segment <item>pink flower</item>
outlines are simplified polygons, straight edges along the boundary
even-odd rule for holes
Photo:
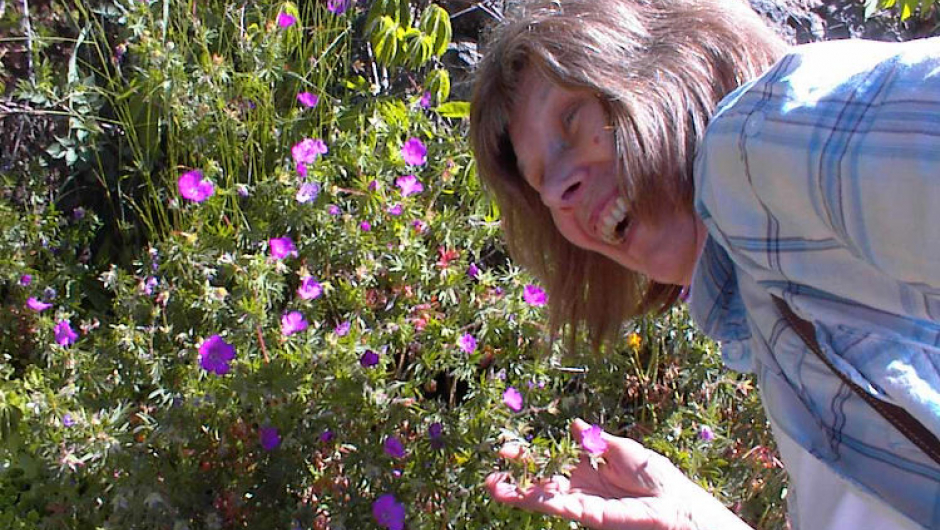
[[[349,8],[350,0],[328,0],[327,5],[328,11],[336,15],[341,15]]]
[[[476,339],[472,335],[468,334],[465,334],[458,339],[458,345],[462,351],[468,354],[472,354],[475,350],[477,345]]]
[[[401,149],[401,154],[407,165],[417,166],[424,165],[426,162],[427,150],[424,144],[417,137],[412,137],[404,143]]]
[[[268,242],[271,255],[276,259],[284,259],[290,256],[298,256],[297,250],[292,240],[288,235],[280,238],[271,238]]]
[[[523,406],[523,396],[513,387],[508,387],[503,394],[503,402],[508,408],[514,412],[518,412],[522,410]]]
[[[259,430],[259,437],[262,448],[267,451],[271,451],[278,447],[281,441],[277,427],[267,427],[261,427]]]
[[[402,213],[403,209],[401,204],[396,204],[394,205],[389,207],[387,210],[388,213],[393,216],[400,216]]]
[[[297,290],[298,296],[305,300],[317,299],[322,294],[323,290],[321,284],[317,282],[315,278],[311,276],[305,276],[301,281],[301,283]]]
[[[22,286],[27,286],[31,284],[32,280],[32,276],[29,274],[24,274],[20,277],[19,284]]]
[[[370,231],[372,227],[371,225],[372,224],[367,221],[362,221],[359,226],[361,230],[366,232]]]
[[[282,328],[282,335],[287,336],[303,331],[308,328],[308,324],[303,315],[303,314],[298,311],[290,311],[282,316],[281,322]]]
[[[383,446],[384,452],[393,458],[399,459],[405,457],[405,451],[402,443],[396,436],[391,436],[385,439]]]
[[[425,91],[419,101],[419,106],[425,109],[429,108],[431,104],[431,92]]]
[[[602,455],[607,449],[607,441],[603,439],[603,430],[596,424],[582,432],[582,438],[581,442],[582,446],[589,454],[597,456]]]
[[[300,203],[307,203],[315,200],[318,196],[321,188],[319,184],[315,182],[308,182],[301,185],[296,195],[296,200]]]
[[[378,524],[388,530],[404,530],[405,510],[403,504],[399,503],[392,494],[382,494],[373,504],[373,514]]]
[[[313,164],[319,156],[328,153],[328,148],[323,140],[317,139],[306,138],[291,147],[291,155],[297,167],[298,172],[302,175],[306,176],[306,164]]]
[[[192,170],[181,175],[178,180],[178,188],[180,195],[184,198],[198,203],[202,202],[214,194],[214,186],[212,182],[208,180],[203,180],[203,173],[199,170]]]
[[[37,312],[41,312],[52,307],[52,304],[45,303],[41,301],[34,297],[29,297],[26,303],[27,307]]]
[[[526,303],[533,306],[544,306],[547,301],[547,297],[544,291],[536,285],[529,284],[524,287],[523,296]]]
[[[277,16],[277,21],[278,25],[282,28],[287,28],[295,24],[297,18],[287,13],[282,12]]]
[[[220,375],[224,375],[228,373],[230,369],[229,362],[235,357],[235,350],[233,346],[227,343],[218,335],[213,335],[199,346],[200,366],[205,370]]]
[[[78,336],[71,328],[69,321],[65,320],[60,320],[54,327],[54,334],[56,342],[60,345],[64,346],[68,346],[77,341]]]
[[[350,330],[351,325],[349,321],[344,321],[335,327],[334,332],[337,336],[344,336],[348,334]]]
[[[401,195],[404,197],[420,193],[424,190],[423,184],[419,181],[415,175],[409,175],[397,178],[396,180],[396,184],[400,189]]]
[[[304,106],[308,108],[314,108],[318,103],[318,96],[309,92],[305,91],[297,94],[297,100]]]
[[[332,204],[328,206],[327,210],[330,216],[337,216],[341,214],[342,212],[338,205]]]

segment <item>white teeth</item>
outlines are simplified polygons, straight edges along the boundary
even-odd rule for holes
[[[606,242],[614,244],[620,242],[620,236],[616,232],[616,226],[625,218],[627,211],[627,205],[624,198],[618,197],[600,216],[599,229],[600,235]]]

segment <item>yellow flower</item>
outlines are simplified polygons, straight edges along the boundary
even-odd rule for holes
[[[639,334],[634,332],[635,333],[630,333],[627,337],[627,343],[632,349],[637,350],[641,347],[641,338]]]

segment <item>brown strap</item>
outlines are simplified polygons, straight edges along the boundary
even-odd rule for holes
[[[781,298],[773,296],[773,300],[780,312],[793,329],[822,362],[846,384],[913,443],[936,462],[940,465],[940,440],[928,429],[904,409],[876,398],[855,383],[835,367],[822,351],[816,340],[813,324],[797,316]]]

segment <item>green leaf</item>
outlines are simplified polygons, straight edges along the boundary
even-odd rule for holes
[[[430,73],[427,78],[427,88],[432,94],[437,102],[445,102],[449,96],[450,92],[450,80],[449,73],[444,69],[437,69]]]
[[[442,104],[433,110],[443,117],[464,119],[469,117],[470,109],[470,103],[465,101],[453,101]]]
[[[435,56],[440,57],[445,53],[452,37],[452,29],[449,15],[446,10],[435,4],[431,4],[423,13],[421,18],[420,27],[421,31],[430,36],[433,40],[433,52]]]

